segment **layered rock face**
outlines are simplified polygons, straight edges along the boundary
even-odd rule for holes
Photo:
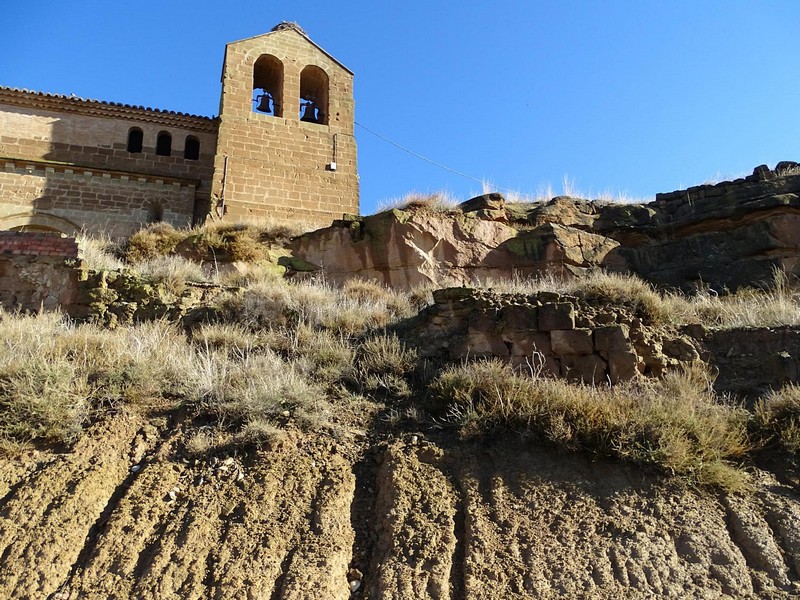
[[[770,282],[775,268],[800,275],[800,170],[797,163],[782,162],[773,170],[761,165],[747,178],[658,195],[650,204],[611,204],[558,196],[547,203],[509,204],[498,194],[485,195],[463,203],[456,212],[437,212],[421,207],[388,211],[380,214],[337,221],[331,226],[299,237],[292,243],[293,258],[285,263],[297,271],[323,271],[328,280],[337,283],[357,276],[397,287],[410,288],[421,284],[446,285],[469,283],[494,278],[543,273],[574,274],[594,268],[633,273],[657,285],[690,291],[706,287],[721,291]]]

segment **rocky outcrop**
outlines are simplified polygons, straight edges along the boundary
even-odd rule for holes
[[[420,284],[459,284],[514,275],[547,273],[576,274],[594,268],[633,273],[657,285],[690,291],[707,286],[720,291],[762,284],[771,280],[775,267],[800,276],[800,172],[796,163],[782,162],[773,171],[762,165],[746,178],[658,195],[650,204],[612,204],[558,196],[547,203],[507,204],[499,194],[484,195],[462,204],[457,211],[437,212],[422,206],[337,221],[330,227],[303,235],[292,242],[293,257],[284,262],[292,273],[322,271],[329,281],[340,282],[356,276],[407,289]]]

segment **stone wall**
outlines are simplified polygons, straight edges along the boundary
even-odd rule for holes
[[[147,223],[162,219],[176,226],[188,226],[208,210],[216,137],[217,122],[211,119],[149,109],[0,88],[0,228],[45,227],[72,234],[75,228],[117,236],[129,235]],[[143,152],[130,153],[127,149],[128,133],[133,126],[143,131]],[[172,136],[172,149],[170,157],[155,154],[156,137],[164,131]],[[200,143],[199,159],[184,158],[184,144],[190,135]]]
[[[631,379],[639,374],[658,375],[671,368],[700,359],[694,342],[686,336],[648,326],[632,307],[593,306],[576,297],[547,292],[532,294],[501,294],[467,288],[448,288],[434,291],[434,304],[422,311],[416,321],[403,336],[417,347],[422,356],[443,358],[452,361],[483,357],[499,357],[526,369],[541,370],[541,374],[589,383],[616,382]]]
[[[110,327],[157,319],[180,321],[188,327],[216,312],[214,307],[223,296],[237,292],[238,288],[233,288],[204,283],[187,283],[178,289],[161,282],[151,281],[125,271],[90,271],[80,283],[71,304],[64,306],[65,313],[76,320],[91,322]]]
[[[237,221],[269,216],[324,226],[346,213],[357,213],[359,209],[356,147],[354,135],[353,74],[297,30],[288,28],[227,45],[223,76],[219,134],[213,190],[214,196],[220,198],[218,210],[226,212],[225,218]],[[254,112],[253,95],[254,64],[263,55],[275,57],[283,65],[282,116]],[[308,65],[319,66],[329,77],[327,124],[300,122],[300,73]],[[329,167],[335,161],[336,169]]]
[[[51,234],[37,234],[0,231],[0,306],[10,310],[34,311],[43,310],[52,310],[73,304],[78,296],[78,289],[83,276],[82,264],[78,257],[78,246],[74,239]]]
[[[294,24],[283,24],[271,32],[229,44],[225,51],[220,117],[210,118],[160,110],[0,87],[0,230],[25,226],[71,233],[78,229],[124,237],[150,222],[165,220],[179,228],[203,221],[211,210],[213,217],[241,222],[263,217],[326,226],[334,219],[359,210],[356,146],[354,135],[353,74],[313,42]],[[254,112],[254,64],[264,54],[281,62],[282,116]],[[308,67],[319,69],[327,79],[324,123],[312,123],[300,121],[301,72]],[[133,126],[143,132],[142,152],[128,152],[128,135]],[[170,156],[156,154],[156,140],[164,132],[173,137]],[[187,138],[198,140],[200,151],[198,159],[183,157]]]

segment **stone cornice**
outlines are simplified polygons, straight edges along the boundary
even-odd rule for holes
[[[91,177],[97,177],[143,183],[153,183],[161,185],[177,185],[183,187],[191,187],[200,188],[201,182],[197,179],[174,177],[154,174],[97,167],[64,162],[6,157],[0,156],[0,171],[13,171],[20,168],[27,170],[29,174],[45,175],[51,173],[76,174]]]
[[[60,112],[107,118],[153,123],[201,132],[217,133],[219,125],[218,118],[207,117],[125,104],[32,91],[0,86],[0,104]]]

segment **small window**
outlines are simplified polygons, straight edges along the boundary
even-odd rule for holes
[[[157,139],[156,150],[156,154],[162,156],[171,156],[171,150],[172,136],[167,132],[159,132]]]
[[[128,134],[127,149],[128,153],[141,153],[143,148],[143,131],[139,128],[134,127],[130,129]]]
[[[185,143],[184,154],[184,158],[188,160],[198,160],[200,152],[200,142],[196,137],[192,136],[187,136]]]

